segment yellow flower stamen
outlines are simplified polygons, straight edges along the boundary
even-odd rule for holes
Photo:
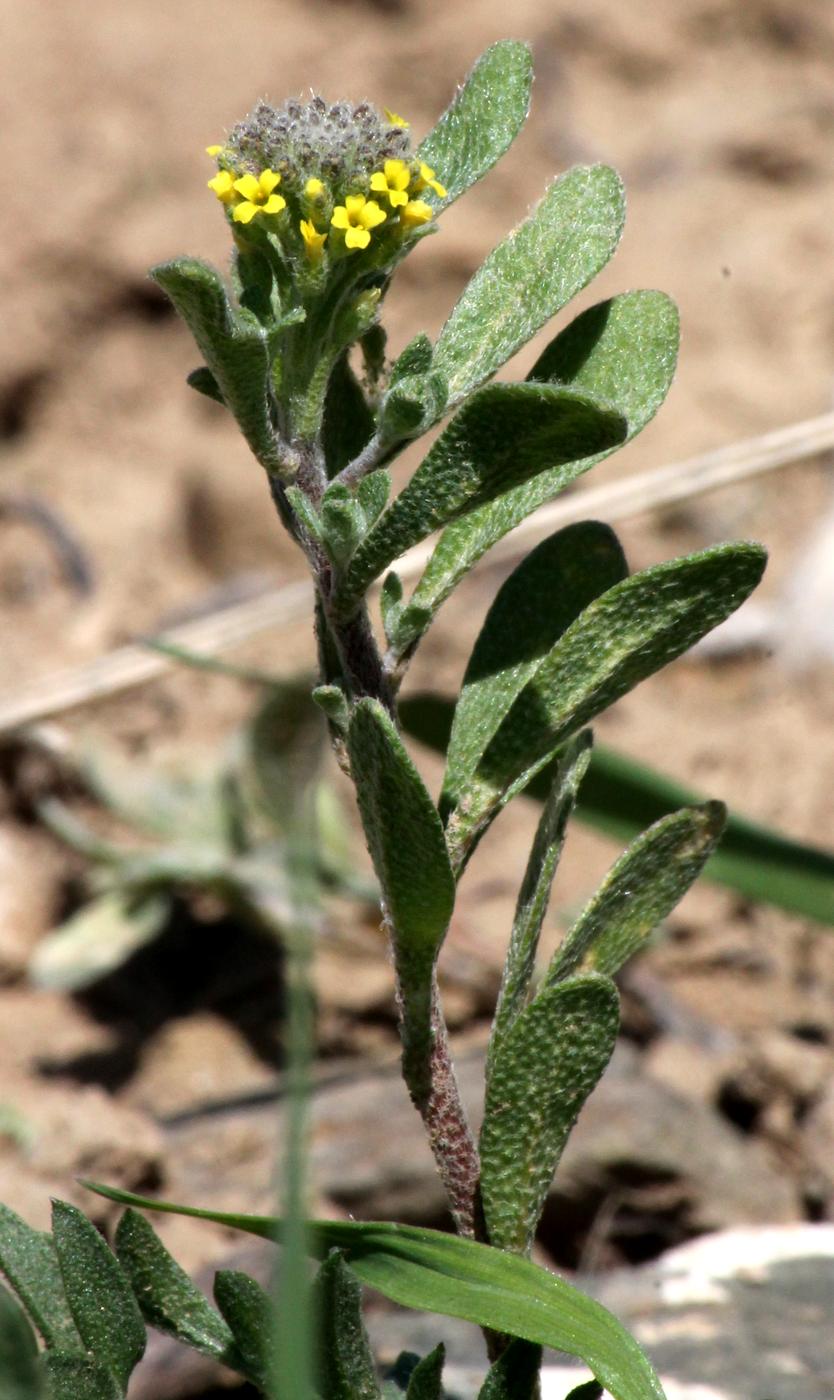
[[[321,258],[323,246],[327,238],[327,233],[320,233],[311,221],[302,219],[299,225],[305,246],[305,251],[310,260],[316,262]]]
[[[234,209],[233,217],[235,221],[247,224],[258,214],[277,214],[286,207],[286,200],[273,192],[282,179],[279,173],[266,169],[258,176],[248,173],[235,180],[233,186],[235,192],[242,197],[241,202]]]
[[[423,200],[411,200],[400,210],[400,221],[407,228],[417,227],[431,220],[435,211]]]
[[[386,107],[384,109],[385,116],[389,124],[400,128],[406,130],[410,128],[410,122],[390,109]]]
[[[422,162],[419,167],[419,175],[415,178],[412,188],[412,192],[416,193],[427,187],[431,188],[439,198],[446,198],[447,190],[437,181],[434,170]]]
[[[408,201],[407,189],[411,178],[409,168],[405,162],[399,159],[389,159],[384,162],[384,172],[376,172],[371,175],[370,187],[373,192],[381,194],[387,197],[392,208],[406,205]]]
[[[304,189],[305,196],[310,199],[316,199],[323,195],[325,191],[324,183],[320,179],[314,178],[309,178],[306,183]]]
[[[353,249],[366,249],[370,242],[370,230],[385,222],[386,215],[375,200],[366,200],[364,195],[346,196],[345,204],[334,209],[331,221],[332,226],[344,231],[346,248]]]
[[[233,174],[225,170],[220,172],[206,183],[220,201],[227,205],[237,203],[238,195],[235,189],[235,178]]]

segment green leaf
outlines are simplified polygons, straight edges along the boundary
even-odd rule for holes
[[[53,1237],[69,1306],[83,1343],[98,1365],[105,1368],[125,1390],[132,1371],[144,1352],[146,1343],[145,1326],[136,1301],[120,1264],[96,1229],[80,1210],[70,1204],[55,1200],[52,1211]]]
[[[668,392],[675,366],[679,336],[678,313],[672,301],[660,292],[638,291],[616,297],[584,312],[556,337],[532,373],[538,376],[542,365],[551,372],[548,382],[574,386],[617,410],[628,423],[628,440],[637,435],[656,412]],[[409,605],[433,615],[476,561],[494,544],[540,506],[553,499],[565,486],[563,469],[555,467],[514,488],[444,530]],[[614,449],[609,448],[576,464],[571,479],[583,474]],[[417,634],[425,628],[417,624]]]
[[[834,853],[793,840],[731,811],[718,849],[707,861],[703,877],[752,898],[834,927]],[[596,746],[576,807],[577,819],[623,842],[634,838],[649,824],[683,805],[702,804],[705,796],[672,778],[607,747]],[[445,752],[454,712],[454,702],[438,695],[418,694],[400,701],[399,715],[406,732],[441,753]],[[545,802],[551,789],[555,770],[551,765],[540,772],[525,791],[525,796]]]
[[[374,431],[374,417],[363,391],[350,365],[347,350],[338,359],[331,373],[326,395],[323,422],[323,442],[327,475],[331,480],[364,448]]]
[[[492,45],[479,58],[450,105],[418,149],[417,158],[435,170],[439,181],[447,190],[446,197],[434,199],[434,208],[442,209],[454,201],[489,170],[506,151],[524,124],[529,108],[532,79],[532,58],[527,44],[505,40]]]
[[[233,1335],[239,1359],[236,1368],[269,1396],[271,1389],[277,1368],[276,1307],[268,1293],[250,1276],[240,1271],[223,1270],[216,1272],[214,1284],[215,1299]]]
[[[624,221],[624,195],[619,175],[604,165],[571,168],[550,186],[532,214],[492,251],[465,289],[442,330],[434,349],[433,368],[447,377],[450,406],[458,402],[495,373],[513,355],[606,265],[618,244]]]
[[[417,374],[425,374],[431,367],[433,349],[430,339],[424,332],[420,332],[406,345],[392,367],[388,385],[392,386],[405,377]]]
[[[380,1393],[369,1341],[362,1319],[360,1285],[338,1251],[333,1251],[320,1267],[313,1290],[313,1299],[318,1327],[318,1391],[329,1400],[378,1400]]]
[[[388,564],[439,527],[485,503],[511,487],[561,463],[561,484],[567,484],[575,475],[575,463],[589,453],[623,440],[627,428],[623,419],[588,396],[560,386],[523,384],[494,384],[472,397],[443,432],[402,492],[387,509],[358,550],[349,568],[339,605],[348,616],[358,606],[369,585]]]
[[[557,642],[509,711],[484,755],[475,779],[459,796],[459,805],[448,824],[450,850],[467,846],[498,809],[525,786],[567,737],[650,675],[680,655],[733,612],[753,590],[763,571],[767,555],[759,545],[737,541],[651,567],[615,585],[589,605]]]
[[[49,1351],[45,1356],[44,1362],[49,1381],[49,1400],[123,1400],[124,1391],[107,1369],[86,1358],[60,1352]]]
[[[333,482],[323,497],[320,510],[321,536],[326,549],[333,563],[339,568],[344,567],[352,556],[365,531],[366,523],[364,512],[355,493],[337,482]]]
[[[391,926],[395,962],[403,1003],[403,1036],[405,1053],[420,1064],[430,1044],[430,1014],[434,966],[453,911],[456,887],[439,815],[390,718],[376,700],[362,699],[354,708],[348,735],[348,749],[364,831]]]
[[[370,529],[376,522],[385,507],[390,492],[391,480],[390,473],[383,469],[378,469],[361,479],[356,494],[365,518],[365,528]]]
[[[257,801],[268,815],[273,826],[286,837],[292,836],[300,829],[306,831],[311,820],[311,799],[325,750],[325,730],[319,710],[312,702],[307,684],[280,683],[269,688],[248,726],[247,745]]]
[[[602,1400],[602,1389],[596,1381],[591,1380],[583,1383],[573,1388],[569,1393],[565,1400]]]
[[[151,268],[151,276],[168,296],[191,331],[226,404],[237,420],[252,451],[268,472],[280,475],[282,470],[271,420],[269,392],[270,357],[266,333],[253,318],[245,319],[233,310],[221,278],[211,266],[197,259],[181,258]]]
[[[556,1275],[524,1258],[470,1240],[419,1227],[377,1222],[327,1221],[310,1223],[306,1235],[311,1251],[321,1258],[334,1248],[341,1249],[359,1279],[402,1306],[458,1317],[497,1332],[526,1339],[582,1359],[614,1400],[665,1400],[659,1381],[637,1343],[610,1312]],[[123,1204],[210,1220],[272,1240],[279,1236],[281,1223],[274,1218],[228,1214],[149,1199],[88,1181],[81,1183],[105,1197]]]
[[[83,1345],[69,1307],[52,1237],[48,1233],[35,1230],[6,1206],[0,1203],[0,1267],[20,1298],[48,1347],[82,1353]]]
[[[614,1049],[619,1022],[619,999],[611,980],[593,973],[546,986],[520,1014],[495,1048],[486,1091],[484,1117],[480,1138],[482,1202],[490,1241],[500,1248],[525,1254],[530,1250],[554,1171],[579,1111],[600,1078]]]
[[[626,561],[614,532],[606,525],[594,521],[575,524],[546,538],[518,565],[499,590],[487,614],[466,669],[449,740],[441,809],[452,807],[473,776],[486,749],[515,700],[539,668],[558,639],[589,603],[628,575]]]
[[[426,430],[442,416],[448,399],[448,388],[444,376],[435,371],[401,376],[394,382],[384,400],[380,416],[380,436],[383,441],[390,443],[417,436]]]
[[[186,381],[194,390],[225,407],[225,401],[216,379],[207,366],[200,366],[188,374]]]
[[[158,936],[170,914],[170,900],[163,896],[152,896],[140,900],[115,890],[91,900],[38,944],[29,965],[29,975],[34,984],[42,988],[67,992],[83,989],[123,964],[132,954]]]
[[[578,969],[614,975],[670,913],[698,877],[706,861],[719,842],[727,818],[723,803],[711,802],[701,807],[684,809],[663,818],[639,836],[612,868],[558,950],[547,973],[547,982],[567,977]]]
[[[541,928],[549,901],[552,883],[563,844],[566,827],[579,789],[590,762],[592,738],[590,731],[585,731],[566,746],[541,817],[520,891],[491,1034],[488,1058],[488,1076],[499,1046],[525,1005],[533,973]]]
[[[478,1400],[537,1400],[539,1392],[538,1386],[541,1361],[541,1347],[522,1340],[514,1340],[492,1366],[478,1394]]]
[[[444,1400],[444,1393],[442,1383],[442,1374],[445,1358],[445,1346],[441,1342],[431,1353],[420,1361],[414,1369],[410,1377],[406,1393],[406,1400]]]
[[[231,1330],[171,1255],[148,1222],[133,1210],[127,1210],[120,1220],[115,1237],[115,1247],[118,1258],[129,1280],[145,1321],[157,1330],[174,1337],[204,1354],[221,1360],[233,1369],[240,1365]]]
[[[6,1288],[0,1285],[0,1372],[3,1400],[45,1400],[45,1389],[43,1373],[40,1365],[37,1341],[27,1316],[17,1301]]]

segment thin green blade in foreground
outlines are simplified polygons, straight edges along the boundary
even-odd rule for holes
[[[450,407],[489,378],[604,267],[617,247],[624,221],[624,195],[618,174],[604,165],[571,168],[550,186],[532,214],[492,251],[465,289],[442,330],[435,347],[432,367],[444,375],[449,387]]]
[[[547,972],[547,984],[570,976],[579,969],[613,975],[638,950],[678,903],[697,878],[720,839],[727,815],[723,804],[713,801],[700,807],[683,809],[665,817],[641,834],[614,865],[559,947]]]
[[[487,386],[465,404],[431,449],[405,488],[386,510],[355,554],[336,605],[348,616],[358,606],[369,585],[386,566],[433,531],[540,472],[560,466],[563,485],[574,478],[574,462],[584,460],[585,455],[623,441],[628,427],[622,417],[586,394],[559,385],[497,384]]]
[[[460,1318],[507,1335],[520,1337],[581,1358],[614,1400],[664,1400],[662,1388],[643,1352],[619,1321],[603,1307],[555,1275],[524,1258],[465,1239],[422,1228],[387,1223],[311,1222],[308,1228],[309,1247],[320,1258],[333,1248],[341,1249],[360,1280],[401,1305]],[[273,1240],[280,1234],[280,1222],[273,1218],[227,1214],[151,1200],[88,1181],[81,1183],[105,1197],[127,1205],[208,1219]]]
[[[612,1054],[619,1024],[619,999],[612,980],[593,973],[546,986],[520,1014],[495,1049],[489,1075],[479,1147],[482,1167],[481,1190],[489,1239],[498,1248],[529,1254],[546,1196],[565,1143],[584,1102],[598,1082]]]
[[[622,549],[611,527],[594,521],[575,524],[546,538],[520,563],[501,586],[487,614],[466,669],[449,739],[441,805],[454,806],[457,798],[473,776],[480,760],[508,711],[564,631],[592,600],[626,577],[628,570]]]
[[[484,755],[474,779],[460,795],[459,804],[447,825],[450,849],[466,848],[492,816],[526,785],[568,736],[649,676],[682,654],[738,607],[758,583],[766,561],[765,551],[756,544],[736,541],[646,569],[621,582],[590,604],[557,642],[509,711]]]
[[[628,423],[628,441],[639,433],[653,417],[666,396],[674,374],[679,338],[678,310],[667,296],[656,291],[638,291],[615,297],[586,310],[553,340],[529,378],[575,386],[617,410]],[[417,635],[471,567],[489,548],[539,507],[555,497],[565,485],[561,469],[555,467],[514,488],[445,529],[412,596]],[[578,463],[573,477],[579,477],[615,449],[610,448]],[[406,644],[410,641],[407,609],[402,628]]]
[[[65,1202],[54,1200],[52,1214],[53,1236],[69,1305],[80,1335],[87,1350],[100,1366],[105,1367],[124,1391],[134,1367],[144,1353],[146,1342],[145,1326],[135,1298],[122,1267],[95,1227],[79,1209]]]
[[[517,41],[505,40],[492,45],[479,58],[450,105],[417,150],[418,159],[434,170],[448,194],[434,200],[434,207],[439,210],[449,205],[484,175],[506,151],[524,124],[529,108],[532,79],[532,59],[528,45]]]

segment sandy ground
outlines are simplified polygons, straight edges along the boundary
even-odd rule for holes
[[[834,9],[824,0],[663,0],[624,7],[605,0],[568,4],[476,0],[464,7],[426,0],[368,3],[206,0],[5,4],[0,90],[9,166],[1,257],[5,313],[0,331],[0,614],[3,630],[0,696],[204,605],[219,589],[301,577],[301,565],[272,523],[262,478],[225,416],[183,385],[196,353],[145,277],[147,265],[185,251],[225,264],[226,228],[204,183],[211,170],[202,151],[264,94],[276,100],[312,87],[331,97],[368,98],[407,114],[419,139],[482,48],[508,33],[531,41],[537,70],[531,119],[516,147],[405,265],[390,299],[388,326],[394,352],[419,328],[434,334],[479,261],[567,164],[604,159],[622,171],[630,198],[627,231],[615,259],[570,311],[628,287],[661,286],[680,304],[684,341],[676,383],[658,420],[603,470],[608,477],[673,460],[823,412],[831,406],[834,360],[832,172],[834,165]],[[6,1051],[0,1100],[33,1121],[41,1155],[13,1133],[0,1149],[0,1195],[41,1223],[49,1190],[73,1192],[68,1176],[82,1164],[135,1183],[170,1184],[161,1132],[150,1111],[175,1081],[177,1102],[270,1081],[270,1061],[198,989],[150,1020],[125,1000],[115,1011],[31,990],[25,982],[25,955],[70,903],[79,866],[33,823],[20,799],[19,752],[4,750],[6,905],[7,962],[0,999]],[[765,656],[727,663],[679,662],[601,720],[600,736],[795,836],[832,844],[830,670],[813,661],[800,674]],[[675,936],[646,959],[675,1004],[740,1036],[747,1065],[767,1035],[809,1046],[829,1071],[834,1037],[832,934],[704,887],[690,896],[671,925]],[[735,535],[761,538],[772,552],[764,597],[786,580],[831,493],[825,463],[813,462],[621,530],[633,568]],[[208,753],[244,715],[250,696],[230,681],[178,674],[116,701],[60,719],[58,727],[78,740],[115,742],[154,761],[174,749]],[[453,941],[497,967],[535,817],[523,808],[497,825],[467,877]],[[760,1087],[755,1126],[778,1168],[797,1182],[797,1213],[831,1214],[832,1176],[812,1167],[802,1123],[825,1095],[823,1070],[805,1094]],[[414,685],[453,685],[499,573],[485,566],[443,613],[414,669]],[[366,963],[368,996],[348,995],[338,964],[325,962],[321,975],[324,1027],[336,1016],[338,1046],[394,1048],[378,966]],[[570,838],[549,938],[611,860],[611,844],[579,831]],[[13,508],[30,495],[47,503],[79,543],[92,583],[85,594],[68,585],[45,538]],[[287,672],[311,661],[305,628],[244,648],[244,659]],[[180,1224],[169,1229],[194,1267],[224,1242]],[[137,1047],[128,1071],[116,1075],[106,1052],[115,1024]],[[262,1165],[235,1174],[242,1209],[263,1198]],[[523,374],[545,342],[542,335],[505,373]],[[472,991],[459,1005],[463,1025],[483,1014]]]

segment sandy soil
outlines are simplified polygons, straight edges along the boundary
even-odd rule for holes
[[[204,183],[210,172],[202,151],[264,94],[277,100],[312,86],[330,96],[367,97],[407,113],[419,138],[479,52],[508,31],[507,5],[488,0],[457,7],[432,0],[331,3],[296,0],[138,0],[132,7],[96,0],[72,7],[6,1],[0,91],[13,175],[5,184],[6,232],[0,250],[6,312],[0,332],[0,597],[0,695],[205,605],[221,589],[301,577],[300,563],[271,521],[262,478],[221,411],[194,396],[182,382],[197,360],[189,340],[145,278],[146,266],[183,250],[225,263],[226,231]],[[574,309],[628,287],[661,286],[680,302],[684,339],[677,381],[659,419],[603,472],[609,476],[669,461],[828,410],[831,402],[834,330],[831,300],[834,12],[826,0],[663,0],[627,7],[605,0],[552,5],[516,0],[511,33],[532,41],[537,73],[531,120],[515,149],[405,266],[390,300],[388,327],[395,352],[419,327],[434,335],[478,261],[539,196],[551,174],[574,162],[604,159],[621,169],[629,194],[629,221],[619,253]],[[31,990],[24,975],[28,952],[77,896],[79,865],[31,820],[31,772],[14,743],[3,750],[0,1014],[5,1048],[0,1099],[29,1125],[0,1140],[0,1197],[42,1224],[50,1191],[77,1195],[69,1179],[79,1169],[138,1185],[182,1185],[200,1177],[199,1161],[169,1163],[156,1111],[272,1083],[274,1058],[222,999],[223,970],[170,980],[164,950],[142,996],[165,996],[159,1015],[125,997],[74,1000]],[[796,1214],[834,1212],[834,1180],[804,1130],[826,1093],[834,1045],[834,944],[829,933],[702,886],[672,920],[672,937],[645,960],[675,1005],[739,1038],[731,1073],[696,1090],[754,1133],[797,1188]],[[814,663],[799,675],[765,656],[718,665],[682,662],[644,686],[600,722],[601,737],[798,836],[832,844],[830,671]],[[772,552],[764,596],[779,589],[830,496],[825,464],[817,461],[621,530],[633,568],[734,535],[761,538]],[[228,680],[175,674],[141,691],[59,719],[58,730],[78,742],[114,742],[153,761],[174,750],[209,753],[245,714],[251,695]],[[522,809],[496,826],[468,876],[452,946],[480,957],[486,986],[498,963],[536,814]],[[393,1052],[389,989],[371,957],[357,983],[330,952],[320,968],[323,1048],[332,1054]],[[444,612],[414,669],[414,685],[453,685],[499,572],[485,566]],[[570,840],[549,937],[611,860],[613,846],[580,830]],[[48,504],[78,543],[91,584],[85,593],[66,580],[45,537],[14,509],[32,495]],[[242,650],[244,659],[281,671],[309,664],[307,633],[301,626]],[[265,1164],[237,1139],[236,1206],[264,1205]],[[168,1234],[190,1267],[228,1247],[224,1237],[175,1222]],[[692,1066],[667,1048],[654,1070],[686,1090]],[[483,1017],[485,996],[471,982],[457,997],[462,1026]],[[785,1070],[785,1058],[805,1047],[818,1069]],[[523,373],[542,346],[537,341],[506,372]],[[774,1072],[772,1036],[788,1047]]]

